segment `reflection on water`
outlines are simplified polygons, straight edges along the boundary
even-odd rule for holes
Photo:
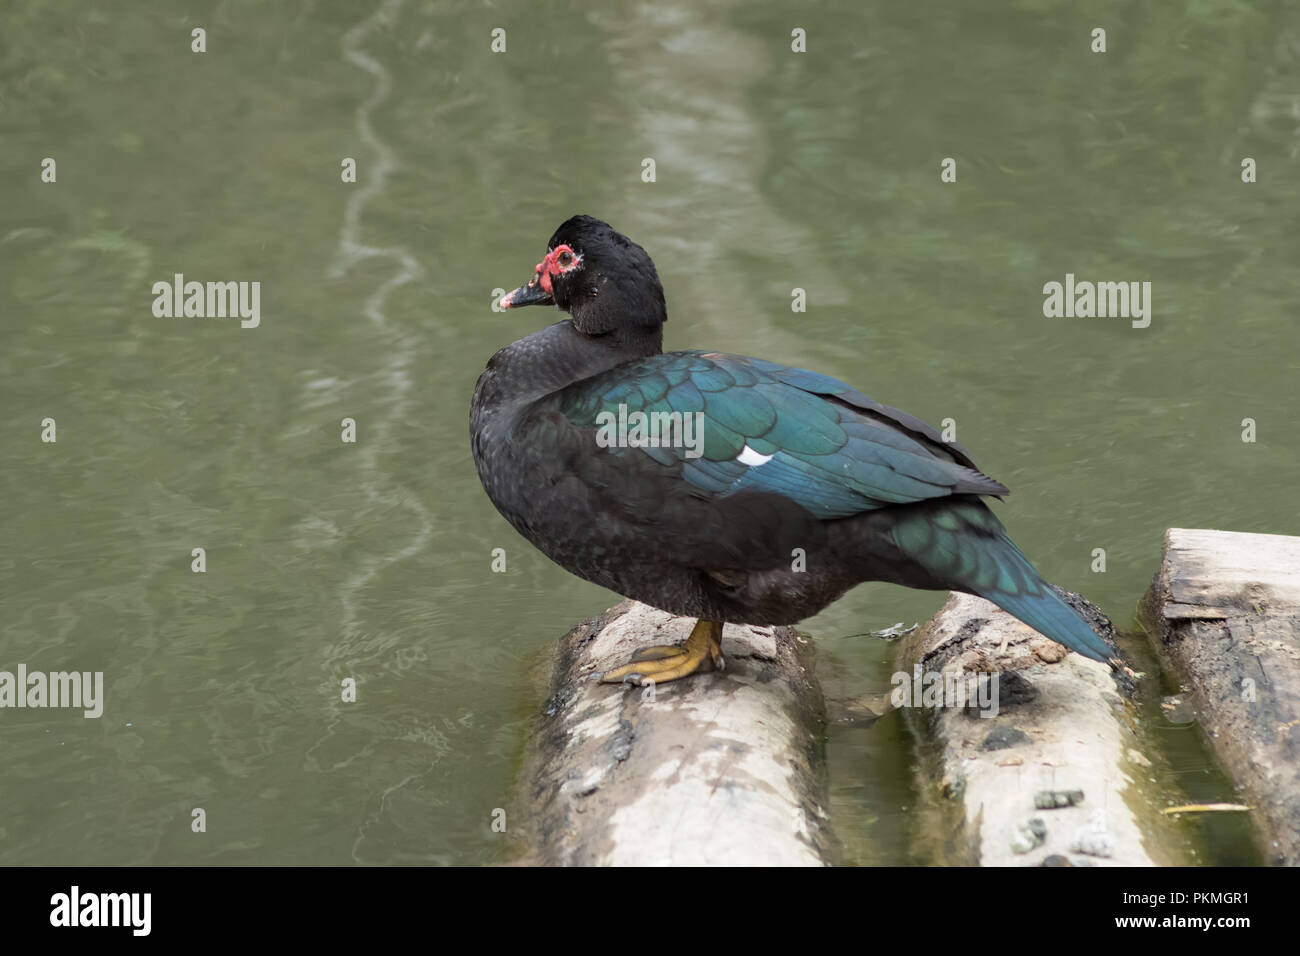
[[[360,11],[352,4],[226,6],[183,23],[139,3],[113,13],[19,2],[0,31],[3,340],[4,448],[0,613],[4,665],[105,671],[107,709],[99,722],[42,710],[3,713],[0,860],[10,863],[488,863],[500,858],[491,812],[506,806],[523,726],[541,697],[528,670],[552,639],[614,598],[552,566],[504,525],[481,492],[468,454],[466,412],[476,374],[493,350],[547,320],[541,312],[491,313],[492,291],[522,282],[557,222],[578,211],[606,217],[654,255],[669,296],[668,346],[724,349],[818,368],[934,422],[949,416],[984,468],[1014,489],[999,514],[1044,573],[1128,622],[1171,524],[1294,533],[1296,351],[1284,333],[1294,299],[1296,160],[1300,150],[1300,11],[1177,3],[1108,11],[1109,53],[1087,53],[1090,26],[1065,6],[1027,1],[976,13],[959,4],[867,4],[836,0],[799,15],[809,52],[790,52],[791,12],[778,3],[620,4],[597,9],[388,1]],[[833,807],[850,862],[916,862],[914,754],[900,723],[830,728]],[[862,632],[930,615],[943,597],[868,584],[810,622],[827,697],[844,700],[887,686],[894,648]],[[150,315],[150,285],[174,275],[262,282],[261,327]],[[1152,282],[1153,324],[1043,318],[1042,285],[1065,276]],[[1151,734],[1171,738],[1156,774],[1197,800],[1225,794],[1198,741],[1149,713]],[[1187,834],[1207,861],[1247,862],[1239,823],[1213,819]],[[58,183],[41,184],[32,157],[57,157]],[[209,26],[209,53],[188,51],[192,26]],[[57,445],[36,441],[44,417],[58,420]],[[508,52],[491,54],[489,32],[507,28]],[[1244,156],[1257,160],[1258,183],[1239,181]],[[942,158],[957,160],[957,183],[939,182]],[[1258,421],[1258,443],[1239,441],[1244,417]],[[357,160],[357,183],[338,181],[343,158]],[[194,547],[207,549],[207,573],[189,571]],[[193,808],[207,810],[207,833],[190,832]],[[490,573],[492,549],[506,549],[507,572]],[[807,290],[808,312],[791,312],[792,289]],[[357,703],[341,703],[343,679],[357,680]],[[1107,573],[1088,570],[1097,547],[1107,551]],[[356,422],[357,443],[340,441],[344,418]]]

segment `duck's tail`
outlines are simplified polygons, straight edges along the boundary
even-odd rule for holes
[[[1068,603],[1040,576],[1010,538],[994,514],[981,500],[973,497],[954,497],[910,513],[895,524],[891,532],[897,548],[949,588],[983,597],[1047,637],[1093,660],[1106,662],[1118,656]]]

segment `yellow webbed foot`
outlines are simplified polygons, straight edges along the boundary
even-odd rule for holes
[[[684,644],[646,647],[633,654],[631,661],[600,676],[600,681],[608,683],[632,682],[639,685],[647,682],[661,683],[674,680],[694,673],[725,669],[725,662],[721,650],[722,623],[699,620]]]

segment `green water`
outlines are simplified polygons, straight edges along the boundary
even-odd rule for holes
[[[482,494],[468,453],[467,408],[476,375],[493,351],[554,316],[490,311],[493,292],[525,281],[555,225],[574,212],[597,214],[642,243],[656,260],[669,300],[668,347],[734,351],[819,369],[935,423],[949,417],[983,468],[1014,491],[998,514],[1046,576],[1089,597],[1126,625],[1159,560],[1163,529],[1176,525],[1297,534],[1295,276],[1300,216],[1300,7],[1281,3],[823,3],[804,13],[785,3],[198,2],[190,5],[16,1],[0,10],[0,669],[104,671],[106,705],[98,721],[63,710],[0,711],[0,863],[491,863],[502,855],[492,811],[506,807],[524,726],[541,699],[532,669],[559,634],[615,597],[559,570],[515,535]],[[900,724],[887,718],[868,728],[834,725],[829,746],[835,819],[851,862],[921,862],[909,850],[914,755]],[[929,616],[943,596],[867,584],[803,627],[818,638],[818,674],[831,701],[887,688],[894,647],[859,633]],[[1066,277],[1152,283],[1152,320],[1044,318],[1042,285]],[[197,281],[260,281],[261,321],[154,317],[152,285],[178,273]],[[1192,734],[1174,733],[1162,786],[1229,797]],[[1243,859],[1241,823],[1210,821],[1187,833],[1211,863]],[[1089,52],[1092,27],[1108,29],[1108,52]],[[1241,158],[1257,160],[1258,183],[1241,182]],[[207,53],[191,53],[191,29],[206,28]],[[339,181],[344,157],[357,159],[358,182]],[[790,52],[792,28],[807,30],[807,53]],[[942,158],[956,159],[957,182],[940,182]],[[356,678],[358,701],[340,701],[342,679]],[[806,289],[807,312],[791,312],[792,288]],[[490,52],[495,27],[507,29],[507,52]],[[41,182],[43,158],[57,160],[57,182]],[[358,441],[340,441],[342,419],[355,419]],[[192,549],[206,549],[206,573],[191,572]],[[44,418],[56,420],[57,443],[40,441]],[[191,832],[193,808],[206,811],[206,833]],[[1242,442],[1242,419],[1255,420],[1258,441]],[[490,571],[495,548],[505,549],[507,572]]]

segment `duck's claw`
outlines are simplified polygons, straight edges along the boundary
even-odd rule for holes
[[[697,622],[686,642],[680,645],[665,645],[646,647],[633,654],[630,662],[601,675],[601,682],[612,683],[631,682],[639,685],[645,683],[662,683],[700,672],[725,669],[725,662],[721,649],[722,623],[702,620]]]

